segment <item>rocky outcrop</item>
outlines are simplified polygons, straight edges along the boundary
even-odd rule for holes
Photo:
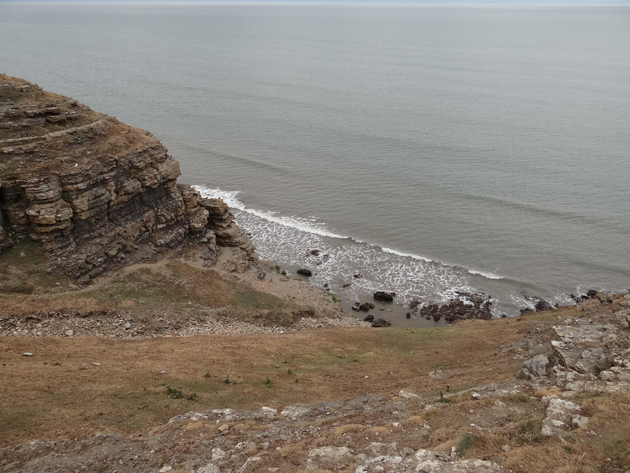
[[[435,473],[497,473],[508,471],[493,461],[464,458],[455,446],[447,452],[415,447],[428,441],[432,429],[427,423],[421,424],[422,430],[411,428],[414,433],[394,441],[381,440],[374,432],[387,432],[392,429],[403,435],[406,426],[416,425],[405,404],[375,395],[365,395],[346,402],[335,401],[316,404],[293,404],[280,411],[270,407],[263,407],[255,411],[237,410],[228,408],[189,412],[172,418],[160,431],[148,437],[134,436],[130,438],[104,433],[86,440],[70,440],[54,443],[48,440],[33,441],[11,449],[0,450],[0,457],[10,455],[12,462],[4,471],[40,472],[43,465],[50,470],[68,471],[81,470],[95,471],[113,465],[120,471],[139,472],[172,472],[179,471],[212,473],[223,472],[328,471],[367,473],[387,472],[392,473],[414,472]]]
[[[517,374],[517,378],[535,383],[553,382],[554,387],[562,390],[561,397],[572,397],[583,392],[608,393],[626,393],[630,390],[630,294],[621,294],[616,296],[605,294],[597,298],[600,304],[597,312],[589,312],[595,306],[587,301],[581,308],[589,317],[558,318],[558,323],[550,328],[551,335],[547,347],[540,347],[545,351],[523,362],[523,367]],[[572,430],[586,428],[590,419],[583,415],[580,406],[575,403],[562,399],[557,394],[543,397],[543,402],[547,404],[546,413],[541,432],[543,436],[562,436]]]
[[[608,392],[630,388],[630,336],[626,311],[630,313],[630,295],[624,295],[612,308],[614,317],[600,316],[588,318],[570,318],[552,327],[550,345],[546,354],[540,354],[523,363],[523,368],[516,376],[521,379],[530,379],[550,377],[560,386],[569,391],[604,391]]]
[[[546,413],[547,417],[543,420],[541,432],[543,436],[560,436],[564,435],[566,431],[574,428],[585,427],[588,423],[588,418],[580,415],[582,411],[580,406],[570,401],[556,398],[548,400],[548,405],[546,409]]]
[[[443,304],[432,304],[421,306],[419,301],[412,301],[410,308],[421,317],[428,319],[432,319],[437,322],[444,318],[448,324],[459,320],[476,319],[481,319],[488,320],[492,318],[491,305],[492,307],[492,301],[491,297],[483,293],[473,293],[457,292],[457,298]]]
[[[255,261],[254,247],[245,233],[237,227],[226,205],[218,199],[203,200],[192,187],[176,183],[180,173],[179,163],[169,155],[165,147],[149,133],[126,125],[111,117],[97,113],[69,98],[43,91],[37,85],[0,74],[0,248],[10,245],[14,238],[30,238],[37,241],[47,255],[49,271],[64,273],[84,283],[106,271],[134,263],[155,261],[158,255],[170,252],[196,257],[208,264],[216,262],[219,244],[242,249],[246,261]]]
[[[247,234],[234,223],[234,216],[229,210],[227,204],[220,199],[201,199],[200,204],[208,213],[208,227],[216,234],[217,243],[224,246],[237,247],[243,250],[251,260],[257,259],[254,248]]]

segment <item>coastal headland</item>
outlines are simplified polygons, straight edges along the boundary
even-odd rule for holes
[[[247,234],[238,227],[228,207],[219,199],[203,199],[192,187],[178,182],[179,164],[154,136],[21,79],[0,75],[0,450],[0,471],[195,472],[199,473],[324,471],[347,472],[627,472],[630,462],[630,294],[593,293],[570,306],[554,308],[536,300],[536,311],[508,319],[490,319],[485,297],[478,295],[475,304],[425,308],[424,316],[449,321],[449,326],[422,328],[394,327],[376,329],[362,319],[371,302],[358,303],[360,319],[343,311],[328,292],[285,274],[271,262],[260,261]]]

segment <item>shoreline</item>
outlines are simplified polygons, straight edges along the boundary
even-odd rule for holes
[[[415,313],[411,313],[411,323],[406,317],[409,305],[419,300],[422,306],[449,304],[461,299],[461,294],[490,294],[492,317],[499,318],[505,315],[512,317],[520,315],[521,311],[534,308],[531,299],[542,299],[557,307],[574,304],[572,293],[581,295],[594,287],[579,281],[565,290],[552,287],[539,287],[535,284],[508,277],[499,276],[491,272],[469,269],[459,264],[449,264],[331,233],[323,223],[280,215],[274,212],[251,209],[239,200],[240,191],[229,191],[197,185],[193,185],[204,196],[224,199],[235,215],[236,221],[249,235],[262,258],[271,260],[285,270],[310,269],[314,275],[308,280],[313,286],[334,293],[348,312],[354,302],[372,302],[372,293],[380,289],[398,294],[396,307],[385,307],[400,326],[427,326],[424,320],[414,319]],[[614,292],[622,291],[626,288],[622,286],[611,289],[595,285],[595,289]],[[355,279],[354,274],[361,274],[363,279]]]

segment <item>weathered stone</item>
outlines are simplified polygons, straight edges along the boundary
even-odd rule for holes
[[[278,411],[275,409],[267,407],[261,407],[261,408],[256,414],[257,417],[272,419],[278,415]]]
[[[483,293],[476,293],[458,292],[456,298],[446,303],[438,303],[426,305],[421,307],[418,300],[411,303],[410,308],[417,313],[420,317],[431,318],[436,322],[444,318],[447,323],[452,323],[458,320],[475,319],[483,319],[487,320],[492,318],[492,314],[491,309],[492,305],[492,301],[491,297]]]
[[[541,432],[543,436],[560,436],[572,428],[574,416],[578,416],[581,412],[580,406],[572,402],[562,399],[554,398],[549,400],[549,403],[546,412],[547,417],[543,421]]]
[[[386,301],[393,301],[395,294],[394,292],[380,291],[376,291],[373,295],[373,296],[375,300]]]
[[[306,469],[309,471],[320,470],[336,470],[343,467],[343,466],[354,459],[350,449],[346,447],[340,447],[326,446],[310,450],[308,454],[307,465]]]
[[[524,362],[523,367],[532,375],[536,377],[542,377],[547,376],[550,364],[547,356],[542,354],[538,355],[532,359]]]
[[[176,184],[176,180],[180,173],[179,164],[156,139],[147,133],[127,126],[110,117],[95,112],[71,99],[43,92],[39,87],[18,79],[0,76],[0,87],[12,91],[0,112],[0,128],[18,116],[26,120],[38,119],[26,128],[9,126],[7,139],[19,140],[28,134],[30,142],[8,148],[1,142],[4,159],[0,162],[0,214],[7,215],[8,223],[0,222],[0,250],[12,244],[7,232],[30,236],[40,245],[47,258],[47,268],[52,272],[64,273],[85,284],[92,278],[109,270],[135,263],[155,261],[157,254],[172,251],[198,257],[207,265],[215,263],[219,251],[217,243],[229,246],[243,252],[247,264],[257,259],[251,240],[236,224],[225,203],[216,199],[211,202],[214,219],[209,225],[209,211],[203,206],[199,192],[189,186]],[[43,118],[56,125],[54,133],[43,127]],[[32,159],[21,159],[22,154],[36,151]],[[68,117],[82,122],[69,125]],[[240,261],[235,267],[244,268]]]
[[[391,326],[391,322],[385,319],[375,319],[372,323],[372,327],[378,328],[389,327]]]
[[[286,407],[285,409],[281,411],[281,416],[286,417],[293,419],[300,418],[308,413],[312,410],[312,406],[305,404],[295,404]]]

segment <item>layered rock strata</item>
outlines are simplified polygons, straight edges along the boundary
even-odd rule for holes
[[[186,253],[203,259],[206,264],[214,264],[219,250],[216,244],[235,247],[245,264],[256,259],[252,243],[233,221],[234,217],[222,201],[215,199],[204,201],[192,187],[176,183],[180,173],[179,164],[161,143],[148,132],[128,126],[109,116],[98,113],[72,99],[44,91],[36,85],[0,74],[0,249],[10,246],[15,239],[29,237],[38,242],[48,258],[48,270],[66,274],[84,283],[108,270],[134,263],[155,261],[157,255],[169,252]]]

